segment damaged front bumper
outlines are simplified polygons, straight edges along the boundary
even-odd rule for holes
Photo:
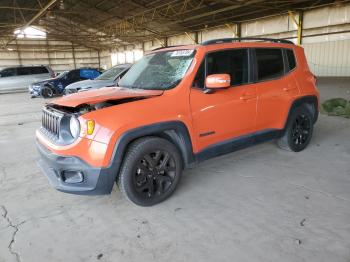
[[[69,156],[62,156],[53,153],[47,149],[37,140],[37,148],[41,157],[42,158],[37,162],[41,170],[46,176],[52,186],[58,190],[63,192],[84,195],[99,195],[111,193],[115,180],[115,174],[108,168],[96,168],[89,165],[77,157]]]
[[[28,91],[32,98],[33,97],[39,97],[40,95],[40,88],[38,89],[34,88],[31,86],[29,86]]]

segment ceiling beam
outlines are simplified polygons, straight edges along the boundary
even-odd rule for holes
[[[44,15],[47,10],[55,4],[58,0],[50,0],[41,10],[26,23],[24,23],[26,24],[19,29],[22,30],[28,27],[29,26],[43,15]],[[9,40],[4,44],[2,48],[6,48],[8,44],[17,38],[17,36],[15,36]]]

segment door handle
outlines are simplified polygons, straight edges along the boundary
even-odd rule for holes
[[[256,98],[256,96],[254,95],[248,94],[244,94],[240,96],[240,99],[245,101],[248,100]]]

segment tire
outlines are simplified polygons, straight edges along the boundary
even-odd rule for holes
[[[44,86],[41,91],[41,93],[42,97],[47,98],[52,98],[54,95],[55,94],[53,88],[49,86]]]
[[[159,203],[171,196],[180,180],[182,172],[183,166],[182,158],[176,146],[163,138],[153,137],[147,137],[138,139],[131,144],[128,149],[124,158],[120,173],[119,172],[118,186],[125,198],[137,205],[144,206],[151,206]]]
[[[314,118],[312,113],[310,111],[305,105],[302,105],[293,110],[289,118],[284,134],[277,142],[279,147],[285,150],[296,152],[299,152],[305,149],[309,143],[312,137],[313,131]]]

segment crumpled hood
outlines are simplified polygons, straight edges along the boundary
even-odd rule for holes
[[[98,88],[115,85],[114,81],[112,80],[84,80],[82,81],[76,82],[69,85],[65,88],[66,90],[69,89],[75,89],[73,90],[80,88],[78,89],[94,88]]]
[[[50,83],[54,82],[57,78],[48,78],[50,79],[40,80],[42,81],[33,82],[32,85],[41,85],[43,84]]]
[[[81,92],[65,96],[55,100],[49,104],[53,104],[68,107],[76,107],[80,105],[87,104],[91,105],[99,103],[106,101],[114,101],[131,98],[143,98],[162,95],[164,91],[160,90],[151,90],[133,89],[118,87],[107,87],[107,88],[92,90],[84,92]]]

